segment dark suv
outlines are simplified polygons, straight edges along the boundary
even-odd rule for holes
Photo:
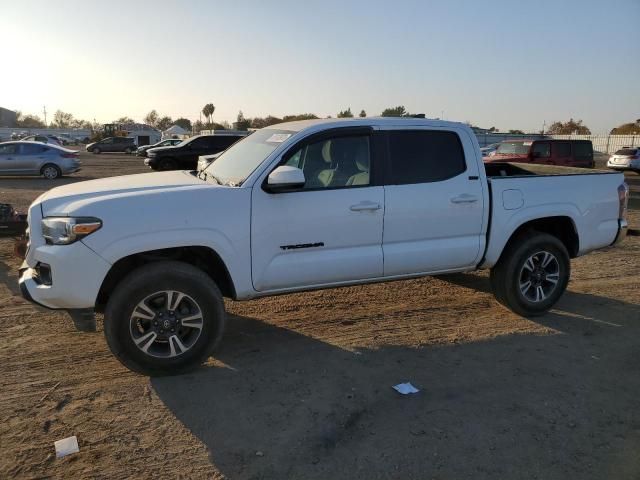
[[[199,155],[208,155],[220,152],[225,150],[237,141],[245,137],[249,132],[239,132],[231,134],[199,135],[189,139],[176,146],[154,148],[147,150],[147,159],[143,162],[154,170],[191,170],[196,169]]]
[[[136,151],[137,147],[133,138],[121,137],[108,137],[97,142],[91,143],[86,146],[86,150],[95,154],[98,154],[104,152],[122,152],[130,154]]]

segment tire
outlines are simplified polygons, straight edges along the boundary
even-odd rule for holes
[[[95,147],[91,150],[93,154],[100,154],[101,152],[101,150],[99,148]]]
[[[131,154],[133,153],[133,149],[131,148],[126,148],[125,151],[126,154]]]
[[[496,300],[517,314],[527,317],[542,315],[554,306],[566,289],[570,276],[570,261],[568,251],[562,242],[556,237],[548,234],[530,230],[514,238],[505,249],[498,263],[491,269],[490,280]]]
[[[166,158],[168,159],[164,159],[160,160],[158,169],[162,171],[176,170],[177,166],[176,162],[172,159]]]
[[[224,329],[225,319],[224,301],[217,285],[202,271],[186,263],[175,261],[163,261],[145,265],[133,271],[119,283],[107,303],[104,316],[104,332],[109,348],[122,364],[133,371],[150,376],[175,375],[194,369],[208,358],[220,341]],[[177,301],[173,306],[168,303]]]
[[[62,174],[61,169],[57,166],[53,164],[45,164],[41,169],[41,174],[45,179],[52,180],[59,178]]]

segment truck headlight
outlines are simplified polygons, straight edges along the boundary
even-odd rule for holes
[[[42,230],[43,236],[48,244],[59,245],[65,245],[70,244],[100,229],[102,225],[102,221],[96,218],[90,217],[47,217],[42,220]]]

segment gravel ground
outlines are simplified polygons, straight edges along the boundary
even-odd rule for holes
[[[572,279],[567,293],[552,312],[534,320],[523,319],[499,306],[490,294],[486,273],[455,275],[281,296],[242,303],[228,302],[229,327],[217,356],[193,374],[153,380],[127,371],[110,355],[102,335],[76,332],[65,314],[38,309],[20,298],[11,241],[0,241],[0,478],[319,478],[405,478],[640,479],[640,418],[637,407],[640,394],[640,305],[638,300],[640,237],[630,236],[621,247],[602,250],[574,261]],[[98,156],[83,154],[84,170],[57,183],[146,171],[140,158],[105,154]],[[0,200],[23,208],[55,183],[34,178],[0,179]],[[77,434],[81,453],[55,460],[53,441]],[[406,398],[392,391],[391,385],[409,380],[422,391]],[[629,173],[628,180],[637,196],[640,176]],[[631,226],[640,226],[640,212],[630,211]]]

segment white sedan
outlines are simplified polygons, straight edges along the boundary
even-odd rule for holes
[[[613,154],[609,159],[606,167],[617,170],[633,170],[640,173],[640,148],[636,147],[624,147]]]

